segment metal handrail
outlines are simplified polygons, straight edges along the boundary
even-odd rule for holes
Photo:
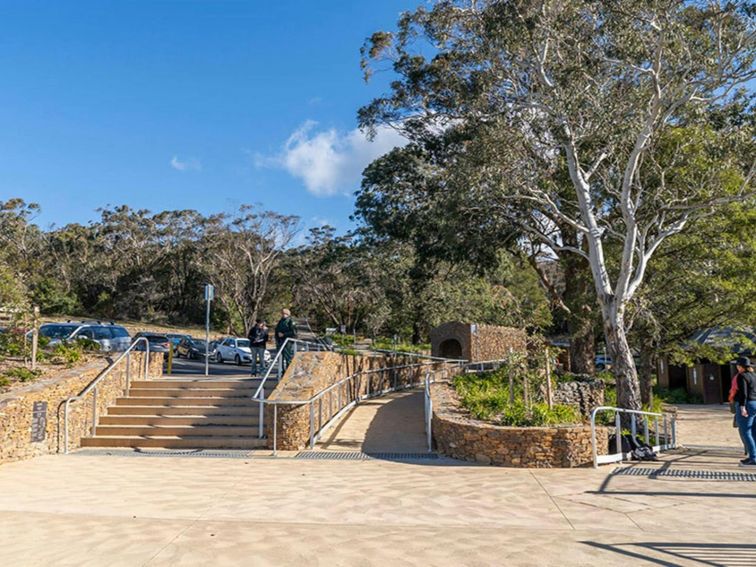
[[[264,422],[263,401],[265,397],[264,387],[266,382],[274,368],[278,365],[278,378],[283,378],[283,352],[289,343],[293,343],[294,347],[294,351],[292,357],[298,352],[297,348],[297,344],[302,344],[308,347],[308,352],[310,346],[318,347],[314,350],[317,352],[329,351],[328,346],[292,338],[286,338],[277,351],[261,380],[259,385],[251,399],[260,399],[258,423],[258,438],[264,438]]]
[[[105,369],[96,377],[78,394],[65,400],[64,405],[64,454],[68,454],[69,428],[69,407],[72,402],[79,401],[90,392],[94,390],[93,397],[93,416],[92,433],[94,436],[97,419],[97,385],[108,376],[119,363],[125,358],[127,359],[126,376],[126,390],[128,391],[130,384],[130,354],[140,342],[145,342],[144,376],[147,380],[149,371],[149,340],[145,337],[139,337],[117,358]]]
[[[359,389],[355,390],[354,399],[343,405],[339,402],[340,409],[315,431],[314,414],[315,403],[334,390],[341,387],[345,384],[357,380],[366,374],[371,374],[426,366],[434,362],[422,362],[420,363],[408,364],[360,371],[339,380],[306,400],[280,400],[260,399],[261,406],[266,405],[273,406],[273,452],[275,456],[277,449],[277,409],[279,405],[286,406],[297,406],[310,405],[310,416],[309,447],[312,449],[322,433],[326,430],[346,412],[363,400],[372,398],[390,392],[408,388],[418,384],[413,382],[400,386],[396,384],[388,388],[378,391],[370,391],[370,382],[368,382],[368,390],[364,396],[360,394]],[[260,415],[264,414],[261,410]]]
[[[461,363],[467,363],[467,359],[455,359],[435,356],[418,353],[395,350],[387,349],[375,349],[371,348],[368,352],[372,352],[384,354],[388,354],[401,355],[438,361],[438,362]]]
[[[676,423],[676,414],[668,412],[651,412],[606,406],[600,406],[592,409],[590,421],[592,449],[594,468],[601,464],[623,461],[627,456],[622,450],[622,429],[620,415],[622,413],[631,415],[631,432],[634,437],[637,433],[637,415],[650,416],[654,418],[655,445],[651,448],[655,451],[660,451],[677,448]],[[615,442],[618,452],[608,455],[598,455],[596,439],[596,415],[601,411],[615,411]],[[648,419],[643,419],[645,443],[650,445],[650,436]],[[659,420],[660,416],[663,420],[664,436],[664,443],[660,443]],[[670,415],[670,424],[667,422]]]

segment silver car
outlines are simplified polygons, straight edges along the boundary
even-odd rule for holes
[[[102,351],[125,351],[131,344],[131,338],[127,330],[123,327],[112,323],[106,324],[99,322],[68,322],[64,323],[48,323],[41,325],[39,331],[40,335],[50,339],[50,346],[63,342],[70,342],[79,339],[87,339],[96,342]]]
[[[226,361],[233,361],[238,365],[251,363],[251,348],[249,339],[238,337],[227,337],[217,342],[213,359],[218,363],[222,363]],[[270,360],[270,353],[266,350],[264,354],[265,364],[269,364]]]

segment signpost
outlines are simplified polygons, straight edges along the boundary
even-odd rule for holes
[[[209,376],[209,358],[210,354],[209,349],[209,336],[211,303],[214,298],[214,286],[210,284],[205,284],[204,295],[206,302],[206,340],[205,363],[205,376]]]
[[[45,440],[47,423],[47,411],[48,405],[46,401],[35,401],[33,404],[31,432],[31,442],[41,442]]]

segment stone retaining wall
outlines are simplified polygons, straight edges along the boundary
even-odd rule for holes
[[[540,427],[504,427],[473,419],[461,405],[455,390],[446,381],[432,384],[431,393],[433,405],[432,432],[439,452],[452,458],[501,466],[543,468],[559,467],[568,468],[592,464],[591,429],[587,425]],[[597,439],[599,454],[607,452],[608,437],[605,428],[599,428]]]
[[[355,356],[331,352],[303,352],[296,355],[283,378],[268,398],[272,401],[305,401],[350,375],[361,372],[360,379],[345,383],[333,389],[313,404],[298,405],[278,405],[277,412],[276,447],[280,450],[300,450],[305,448],[309,440],[311,412],[316,431],[358,396],[362,398],[390,389],[399,389],[415,384],[423,383],[426,370],[437,372],[446,367],[445,363],[432,363],[410,356],[369,353]],[[271,449],[273,440],[273,405],[266,405],[265,421],[266,435]]]
[[[76,395],[82,390],[108,366],[107,359],[99,359],[79,367],[61,371],[57,375],[20,386],[0,396],[0,463],[20,460],[63,450],[63,402],[68,398]],[[70,405],[69,422],[69,449],[79,447],[81,438],[91,434],[93,415],[92,407],[93,393],[90,393],[81,400]],[[97,386],[97,407],[99,416],[119,397],[123,395],[126,387],[126,366],[124,362]],[[37,418],[40,433],[44,428],[44,439],[32,442],[32,425],[35,402],[46,402],[46,423]],[[143,364],[143,353],[132,353],[131,358],[131,380],[139,379]],[[151,355],[149,377],[154,378],[162,376],[163,356]]]
[[[571,405],[577,409],[585,419],[589,419],[591,413],[594,408],[604,405],[605,395],[605,384],[602,380],[596,379],[586,375],[575,375],[572,381],[557,384],[553,396],[554,402],[560,404]]]

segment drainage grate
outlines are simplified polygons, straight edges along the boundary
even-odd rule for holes
[[[293,458],[308,460],[368,460],[373,459],[388,460],[405,461],[438,459],[438,455],[434,453],[408,453],[382,452],[366,453],[355,451],[304,451],[299,453]]]
[[[70,454],[82,456],[103,456],[148,457],[171,457],[194,458],[212,458],[235,459],[249,459],[253,457],[253,451],[241,450],[208,450],[204,449],[174,450],[163,449],[151,450],[107,449],[109,450],[95,449],[82,449]]]
[[[686,470],[678,469],[644,468],[642,467],[627,467],[614,469],[613,475],[634,476],[645,476],[654,478],[658,477],[673,478],[680,478],[706,480],[741,481],[750,482],[756,482],[756,473],[747,473],[731,471]]]

